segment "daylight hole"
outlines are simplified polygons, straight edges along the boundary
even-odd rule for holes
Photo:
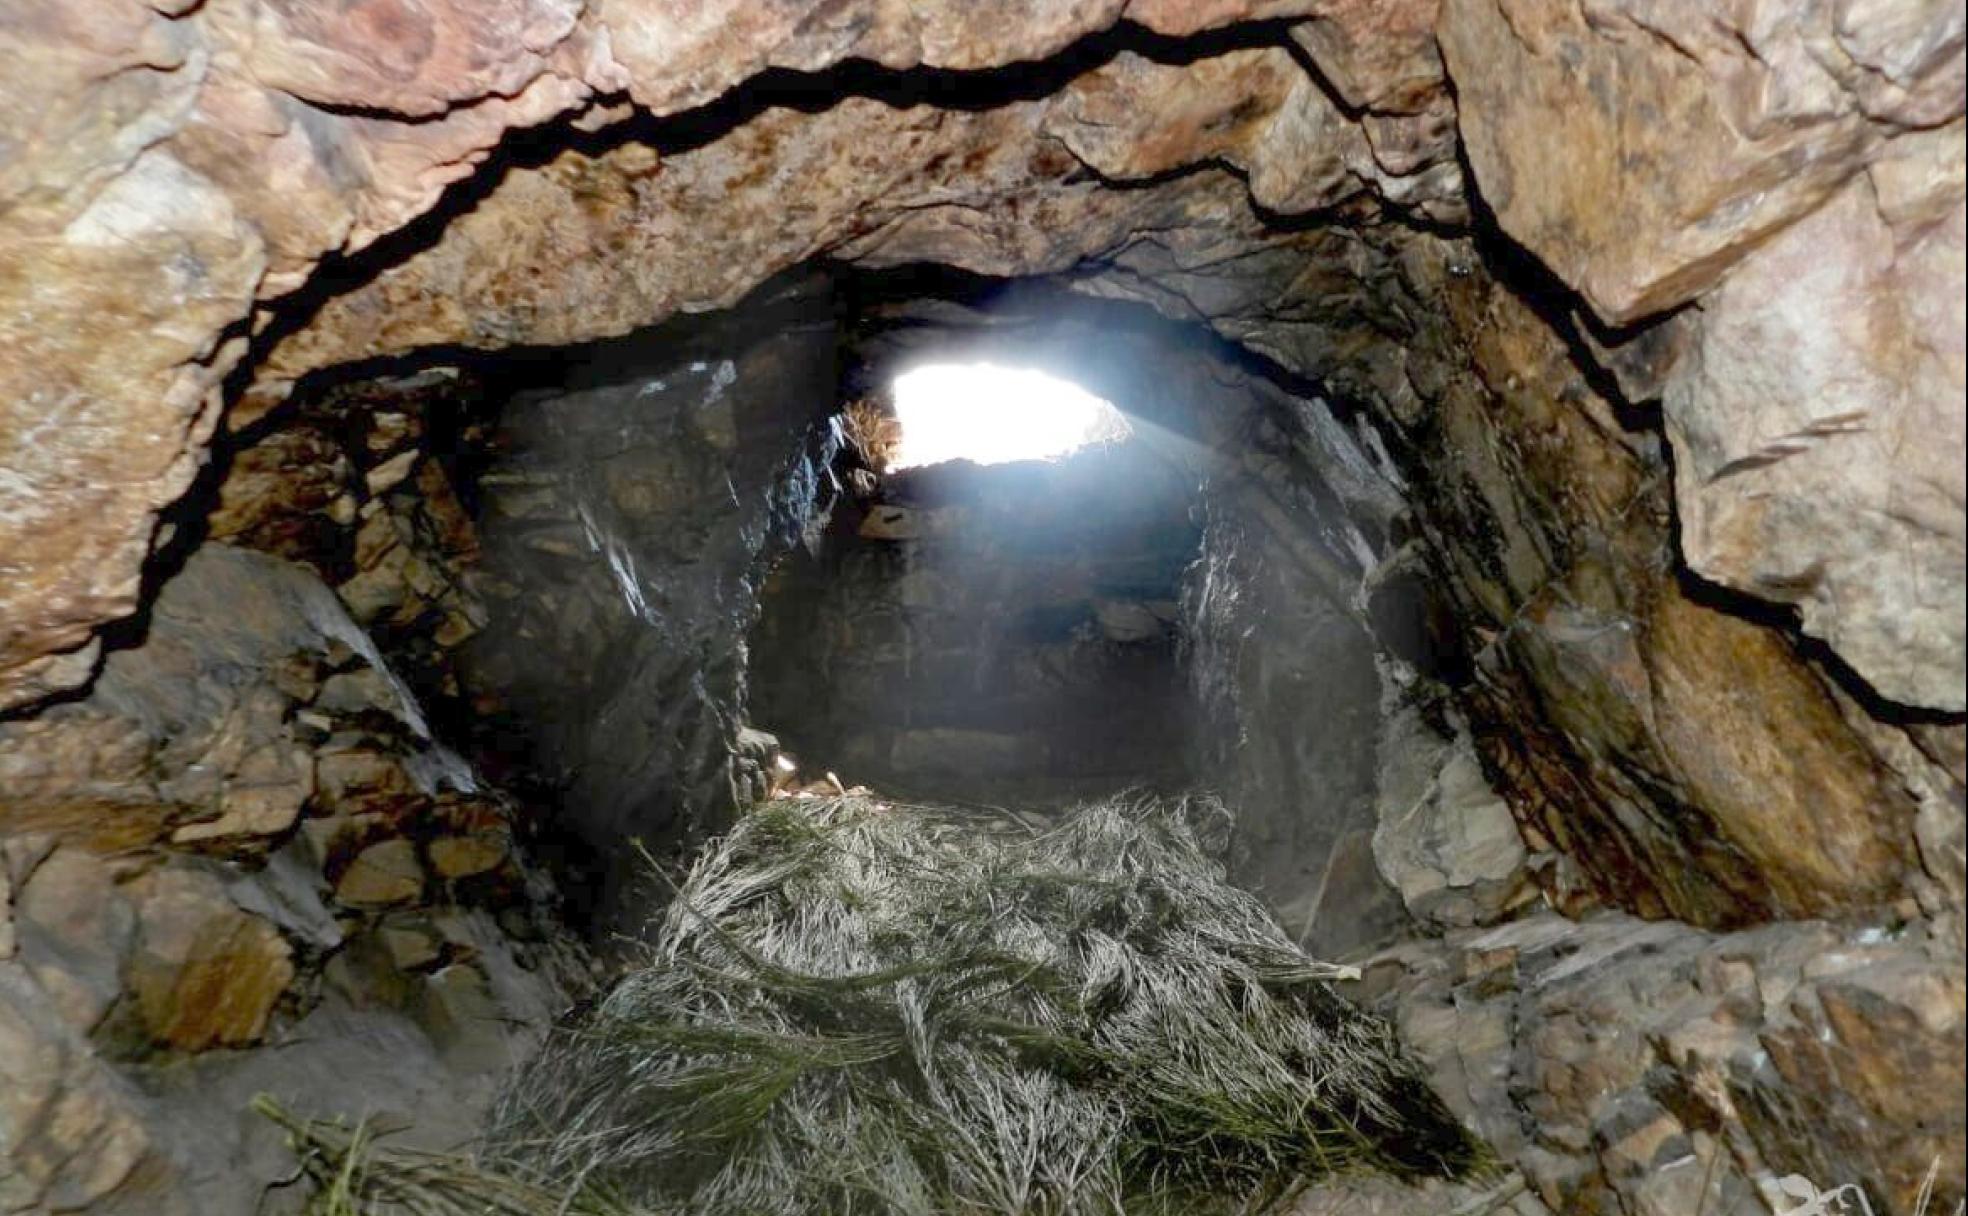
[[[1065,380],[1033,369],[1005,367],[988,363],[922,365],[896,377],[893,384],[895,413],[900,440],[887,471],[965,459],[981,465],[1057,458],[1094,444],[1118,441],[1132,433],[1125,416],[1110,403]]]

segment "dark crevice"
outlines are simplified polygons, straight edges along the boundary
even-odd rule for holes
[[[702,147],[774,107],[816,114],[848,98],[871,99],[897,109],[926,105],[945,110],[976,112],[1052,97],[1080,77],[1128,53],[1166,66],[1182,66],[1242,50],[1290,47],[1291,19],[1245,22],[1191,35],[1168,36],[1127,21],[1081,39],[1049,58],[982,69],[890,68],[865,59],[845,60],[813,73],[785,68],[768,68],[706,105],[671,116],[641,115],[597,133],[598,147],[641,141],[669,155]]]
[[[1307,48],[1296,39],[1286,38],[1285,48],[1299,67],[1317,85],[1334,107],[1347,119],[1357,123],[1371,114],[1369,107],[1355,105],[1349,102]]]
[[[1505,232],[1491,207],[1474,187],[1475,175],[1463,149],[1458,145],[1471,217],[1470,237],[1489,275],[1520,299],[1567,347],[1572,364],[1594,392],[1608,403],[1623,426],[1636,433],[1658,434],[1660,427],[1658,402],[1631,400],[1613,372],[1595,354],[1593,342],[1601,349],[1617,348],[1670,321],[1678,309],[1622,327],[1605,327],[1582,297],[1532,253]]]

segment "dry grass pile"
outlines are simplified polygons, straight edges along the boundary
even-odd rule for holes
[[[885,472],[893,464],[901,444],[901,430],[899,421],[892,411],[876,397],[863,397],[849,403],[840,416],[842,432],[864,465],[877,473]]]
[[[1049,824],[844,797],[764,803],[700,860],[668,910],[651,957],[576,1024],[558,1032],[509,1088],[481,1159],[435,1181],[454,1192],[473,1176],[485,1207],[402,1207],[415,1212],[747,1215],[1194,1213],[1266,1210],[1309,1179],[1350,1170],[1452,1176],[1477,1168],[1481,1154],[1400,1057],[1389,1029],[1331,992],[1334,969],[1303,956],[1253,897],[1229,885],[1199,836],[1221,812],[1207,803],[1109,802]],[[316,1154],[327,1179],[347,1157],[329,1148]],[[370,1163],[365,1185],[400,1171]]]

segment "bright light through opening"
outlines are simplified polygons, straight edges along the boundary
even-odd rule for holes
[[[1056,458],[1095,443],[1118,441],[1132,432],[1125,418],[1113,405],[1073,384],[1035,370],[977,363],[925,365],[899,375],[894,382],[894,403],[900,438],[890,471],[963,459],[983,465]]]

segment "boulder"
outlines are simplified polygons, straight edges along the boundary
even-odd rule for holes
[[[1818,210],[1757,249],[1705,301],[1691,352],[1669,378],[1663,400],[1676,460],[1675,483],[1682,553],[1694,571],[1738,591],[1797,608],[1804,631],[1822,639],[1881,695],[1896,702],[1955,712],[1968,708],[1968,647],[1962,606],[1968,595],[1968,484],[1961,455],[1968,442],[1968,211],[1963,202],[1963,138],[1958,126],[1897,161],[1856,177]]]
[[[1442,929],[1494,922],[1523,901],[1531,889],[1527,850],[1508,804],[1490,787],[1466,733],[1441,741],[1409,710],[1386,724],[1381,745],[1381,779],[1377,791],[1378,823],[1372,834],[1374,860],[1386,881],[1398,890],[1408,912],[1418,920]]]
[[[140,924],[139,942],[128,961],[125,978],[142,1024],[155,1042],[186,1052],[251,1045],[264,1035],[273,1011],[295,976],[291,947],[272,925],[237,908],[217,878],[192,870],[168,866],[132,883]]]
[[[21,960],[54,1009],[79,1033],[87,1034],[97,1026],[122,992],[122,964],[136,937],[138,916],[109,863],[87,851],[60,847],[32,869],[19,896],[15,935]]]

